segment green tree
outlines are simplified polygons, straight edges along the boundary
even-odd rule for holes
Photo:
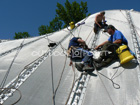
[[[68,25],[72,20],[74,23],[75,23],[81,20],[87,16],[90,15],[90,14],[87,15],[88,11],[87,2],[82,2],[82,0],[80,4],[75,1],[71,3],[67,0],[66,0],[65,5],[65,7],[59,3],[57,3],[57,8],[59,9],[56,9],[56,12],[58,16],[60,19],[61,20],[66,24],[64,26]]]
[[[61,20],[60,21],[58,16],[54,16],[56,17],[49,23],[50,25],[49,26],[47,25],[48,26],[42,25],[38,28],[39,32],[39,35],[45,35],[43,34],[54,32],[60,29],[62,29],[62,24],[63,24]]]
[[[47,25],[46,32],[47,33],[49,33],[54,32],[52,28],[52,27]]]
[[[18,39],[30,37],[31,36],[27,33],[29,32],[20,32],[16,33],[15,31],[15,34],[14,39]]]
[[[43,35],[47,33],[47,27],[45,25],[41,25],[38,29],[39,31],[39,35]]]
[[[87,2],[82,2],[82,0],[80,4],[75,1],[71,3],[67,0],[66,0],[65,5],[64,7],[62,4],[58,3],[57,4],[56,14],[54,19],[48,24],[50,25],[44,26],[46,25],[42,25],[38,28],[40,36],[41,35],[45,35],[43,34],[54,32],[67,26],[72,20],[75,24],[76,23],[81,20],[88,16],[89,15],[91,14],[88,14],[87,16],[88,11]]]
[[[53,31],[58,31],[56,30],[62,29],[62,25],[63,23],[62,22],[57,15],[56,15],[54,19],[50,22],[50,26]]]

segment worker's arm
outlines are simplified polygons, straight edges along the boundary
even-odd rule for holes
[[[112,43],[114,43],[118,44],[122,43],[122,40],[120,39],[116,40]]]
[[[72,60],[70,60],[69,66],[73,65],[72,64]]]
[[[84,40],[80,39],[76,40],[83,46],[84,46],[85,49],[89,49]]]
[[[95,49],[97,49],[107,43],[109,41],[106,41],[96,47]]]

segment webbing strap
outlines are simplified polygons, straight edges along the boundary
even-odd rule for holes
[[[129,52],[129,50],[128,46],[125,50],[124,48],[121,53],[122,53],[128,50]]]

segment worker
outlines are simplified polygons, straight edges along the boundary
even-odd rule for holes
[[[116,59],[118,55],[117,56],[116,51],[119,47],[120,46],[123,44],[128,45],[128,42],[124,35],[112,25],[108,25],[107,30],[107,31],[109,34],[110,35],[111,35],[108,40],[102,43],[95,48],[96,50],[100,48],[101,46],[102,48],[102,52],[101,50],[100,57],[98,59],[94,59],[94,64],[95,62],[96,69],[101,69],[101,67],[107,66],[109,64],[114,60]],[[111,52],[109,55],[109,51]]]
[[[100,13],[96,15],[95,19],[94,28],[94,33],[97,34],[98,30],[102,28],[105,28],[103,27],[107,25],[105,19],[105,15],[104,17],[105,13],[103,10],[101,13],[100,11]]]
[[[81,61],[80,66],[83,67],[83,70],[93,70],[94,68],[92,64],[91,66],[91,62],[93,59],[92,60],[93,56],[93,55],[89,50],[89,49],[84,40],[81,39],[83,38],[77,37],[73,37],[70,41],[68,48],[68,53],[70,56],[70,64],[69,64],[71,67],[73,60],[74,62]]]

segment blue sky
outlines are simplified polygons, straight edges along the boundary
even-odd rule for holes
[[[64,4],[66,0],[0,0],[0,39],[13,39],[15,32],[27,32],[32,36],[38,36],[38,27],[42,25],[49,25],[49,22],[54,18],[56,13],[55,11],[57,7],[56,6],[57,2],[58,2],[64,5]],[[140,1],[140,0],[76,0],[79,4],[82,1],[87,3],[89,13],[93,14],[97,12],[99,12],[103,10],[122,9],[133,9],[137,11],[140,11],[140,5],[139,7]],[[71,2],[76,1],[74,0],[68,0]]]

